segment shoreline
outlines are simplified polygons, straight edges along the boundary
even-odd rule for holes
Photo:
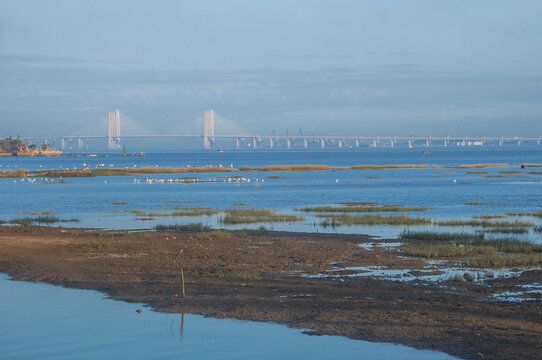
[[[434,169],[465,169],[508,168],[515,165],[495,163],[486,163],[482,164],[470,164],[454,166],[433,165],[421,164],[397,164],[375,165],[358,165],[341,167],[324,165],[284,165],[257,167],[244,167],[238,168],[218,166],[172,168],[174,167],[147,167],[135,168],[131,167],[117,168],[100,168],[92,169],[88,168],[76,170],[31,170],[21,169],[16,171],[10,170],[4,170],[0,171],[0,178],[36,178],[43,177],[56,178],[111,176],[125,176],[163,174],[209,173],[239,173],[262,172],[302,172],[325,171],[349,171],[390,170],[413,169],[423,170]],[[522,169],[542,167],[542,165],[536,164],[520,164],[517,168]]]
[[[389,281],[372,277],[332,278],[312,277],[330,270],[333,263],[341,263],[344,267],[375,266],[408,267],[415,271],[424,268],[424,261],[400,259],[393,249],[380,247],[369,251],[358,245],[375,241],[367,236],[359,235],[271,232],[265,235],[242,234],[223,230],[206,233],[132,232],[36,227],[0,226],[0,271],[17,280],[43,282],[75,288],[97,290],[117,300],[145,303],[154,310],[178,313],[191,313],[214,317],[279,323],[294,328],[306,328],[309,335],[340,335],[368,341],[397,343],[421,349],[431,349],[470,359],[487,358],[525,359],[538,357],[542,332],[542,310],[538,309],[539,300],[518,302],[488,301],[490,295],[523,283],[541,282],[542,270],[527,271],[517,278],[491,280],[491,287],[484,287],[466,282],[420,283]],[[184,269],[187,297],[181,299],[179,267]]]

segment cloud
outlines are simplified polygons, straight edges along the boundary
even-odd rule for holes
[[[143,127],[133,130],[140,132],[166,133],[172,131],[186,133],[202,132],[197,120],[204,109],[213,108],[227,120],[217,126],[217,133],[269,133],[272,129],[303,128],[313,133],[358,130],[392,133],[400,129],[409,130],[408,124],[427,124],[417,129],[444,129],[448,123],[470,121],[471,129],[484,119],[499,118],[515,121],[519,119],[542,119],[542,77],[536,74],[526,74],[519,76],[461,71],[435,71],[414,63],[399,62],[370,68],[327,68],[308,70],[253,69],[222,71],[133,70],[119,70],[94,67],[57,67],[37,66],[21,63],[10,68],[0,68],[0,123],[7,132],[22,131],[13,124],[13,119],[24,119],[35,131],[69,132],[81,131],[87,124],[97,124],[109,109],[120,109]],[[533,126],[532,131],[542,132],[542,122]]]

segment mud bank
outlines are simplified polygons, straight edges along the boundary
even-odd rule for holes
[[[261,235],[238,232],[214,231],[199,233],[111,232],[93,230],[2,226],[0,230],[0,271],[20,280],[45,282],[68,287],[98,290],[117,300],[145,303],[157,311],[200,314],[213,317],[275,322],[297,328],[311,329],[308,333],[312,335],[341,335],[356,339],[403,344],[421,349],[433,349],[469,359],[517,359],[538,358],[542,349],[542,311],[540,307],[540,295],[533,301],[512,302],[499,300],[495,295],[526,285],[542,281],[542,271],[525,271],[518,277],[493,279],[480,284],[472,282],[443,281],[437,282],[383,280],[373,276],[347,277],[318,277],[337,268],[337,264],[345,268],[378,266],[393,269],[409,269],[413,272],[422,271],[427,264],[419,260],[402,258],[394,246],[359,246],[375,241],[363,236],[326,234],[272,233]],[[181,296],[180,267],[184,269],[186,297]]]

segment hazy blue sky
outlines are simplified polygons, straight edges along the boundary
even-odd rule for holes
[[[308,133],[408,134],[542,134],[542,0],[504,1],[491,0],[465,1],[372,1],[350,0],[316,1],[225,1],[95,1],[50,1],[0,0],[0,135],[102,133],[106,110],[118,108],[126,115],[121,131],[125,133],[141,131],[156,133],[201,131],[196,120],[205,108],[214,108],[222,117],[216,132],[284,133],[286,127],[294,133],[299,127]]]

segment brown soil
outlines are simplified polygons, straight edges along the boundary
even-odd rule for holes
[[[370,241],[368,237],[349,235],[274,233],[258,236],[220,231],[205,233],[110,232],[89,230],[34,227],[17,227],[1,226],[0,231],[0,270],[18,280],[37,281],[77,288],[98,290],[116,299],[147,304],[158,311],[201,314],[206,316],[275,322],[298,328],[311,329],[310,334],[344,335],[356,339],[403,344],[421,349],[433,349],[469,359],[539,359],[542,352],[542,313],[539,300],[523,302],[503,302],[491,300],[491,294],[513,289],[516,284],[542,282],[542,271],[526,271],[520,278],[495,280],[486,286],[463,282],[444,282],[431,284],[394,282],[365,277],[349,278],[308,278],[300,274],[315,275],[334,268],[333,264],[339,262],[345,267],[374,265],[400,269],[420,269],[425,265],[420,261],[403,259],[392,249],[378,248],[368,251],[357,244]],[[179,270],[182,265],[185,277],[186,297],[182,299]]]

